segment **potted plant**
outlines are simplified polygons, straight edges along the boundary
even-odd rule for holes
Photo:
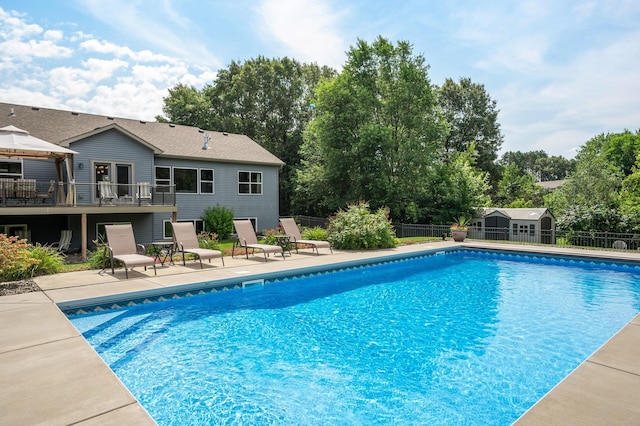
[[[456,218],[450,228],[451,234],[454,241],[459,242],[463,242],[467,235],[467,232],[469,228],[469,224],[471,219],[463,215]]]

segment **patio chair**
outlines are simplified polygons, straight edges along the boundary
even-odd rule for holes
[[[36,184],[36,179],[17,179],[15,183],[15,188],[16,198],[21,199],[26,203],[30,199],[36,198],[37,193]]]
[[[613,249],[625,250],[627,249],[627,245],[624,241],[618,240],[614,242],[612,246]]]
[[[298,226],[293,218],[280,218],[279,220],[285,234],[289,236],[289,241],[295,244],[296,252],[297,254],[299,245],[303,246],[308,245],[312,246],[312,250],[316,250],[315,251],[318,256],[319,254],[318,248],[329,248],[332,254],[332,249],[330,244],[328,241],[314,240],[308,240],[302,239]]]
[[[69,249],[72,237],[72,230],[61,230],[61,236],[59,241],[52,244],[51,247],[57,249],[58,252],[65,256],[66,256],[66,253]]]
[[[15,180],[12,178],[0,178],[0,196],[5,204],[6,204],[7,199],[11,199],[15,198]]]
[[[215,250],[200,248],[193,224],[190,222],[177,223],[173,222],[171,223],[173,230],[173,239],[175,243],[175,247],[176,251],[182,253],[183,263],[186,267],[185,254],[186,253],[194,254],[200,262],[201,269],[203,268],[202,259],[209,259],[210,264],[212,258],[219,258],[222,260],[222,264],[224,267],[224,261],[222,252]]]
[[[267,258],[269,253],[281,253],[284,261],[284,247],[265,244],[259,244],[252,224],[250,220],[234,220],[233,222],[238,239],[237,244],[245,249],[246,258],[248,259],[248,249],[252,248],[252,255],[257,248],[263,251],[266,263],[268,260]],[[235,250],[235,243],[234,248]]]
[[[133,230],[131,224],[124,224],[122,225],[105,225],[105,232],[108,245],[109,257],[111,264],[112,274],[115,275],[114,266],[115,261],[117,260],[123,263],[125,268],[125,275],[128,280],[128,268],[132,269],[137,266],[144,266],[146,272],[148,266],[153,266],[154,270],[154,275],[157,275],[155,258],[137,253],[139,249],[142,253],[146,251],[145,247],[141,244],[136,245]]]
[[[42,200],[42,203],[45,203],[46,200],[52,197],[55,192],[56,186],[56,181],[51,179],[49,188],[47,192],[45,193],[38,193],[35,198]]]
[[[118,197],[111,183],[107,181],[99,181],[98,184],[99,193],[101,204],[112,205],[114,204],[113,201],[118,198]]]
[[[137,197],[139,201],[140,204],[145,205],[150,205],[152,198],[152,196],[149,182],[142,182],[138,184],[138,190]]]

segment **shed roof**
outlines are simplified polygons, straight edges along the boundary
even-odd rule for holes
[[[156,155],[170,157],[241,163],[259,164],[281,166],[283,162],[247,136],[223,132],[207,131],[195,127],[75,112],[4,103],[0,103],[0,127],[11,125],[27,130],[31,135],[60,146],[68,146],[72,143],[89,135],[112,129],[122,130],[155,148]],[[208,149],[203,149],[205,133],[209,135]]]
[[[537,220],[541,218],[545,213],[549,212],[548,208],[482,208],[480,213],[480,217],[486,217],[491,215],[497,213],[501,214],[511,219],[516,220]]]

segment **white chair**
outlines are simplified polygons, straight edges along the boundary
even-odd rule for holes
[[[57,249],[57,251],[64,255],[69,249],[72,237],[72,230],[61,230],[61,236],[59,242],[54,243],[50,246]]]
[[[140,182],[138,185],[138,190],[137,197],[139,201],[139,203],[145,205],[149,205],[151,204],[152,196],[151,192],[150,183],[148,182]]]
[[[627,245],[624,241],[618,240],[613,243],[612,248],[615,249],[621,250],[625,250],[627,249]]]
[[[100,196],[101,204],[113,205],[113,201],[118,198],[118,197],[111,183],[107,181],[98,182],[99,196]]]

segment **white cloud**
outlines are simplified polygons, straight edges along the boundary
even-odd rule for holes
[[[220,60],[210,52],[207,46],[197,32],[191,31],[176,31],[176,22],[181,28],[188,19],[177,14],[170,4],[165,1],[165,8],[158,10],[156,2],[133,2],[126,0],[111,0],[107,2],[100,0],[81,0],[84,11],[89,13],[95,18],[112,27],[112,29],[126,35],[129,39],[143,42],[155,46],[157,50],[170,52],[174,55],[187,58],[197,64],[211,64],[220,65]],[[156,14],[150,14],[148,10],[153,10]],[[159,11],[163,13],[158,16]]]
[[[281,47],[284,55],[306,62],[316,62],[320,64],[340,68],[344,62],[347,45],[340,35],[339,27],[343,14],[332,9],[330,4],[324,0],[263,0],[256,9],[258,22],[257,26],[262,29],[264,35],[272,40]]]

